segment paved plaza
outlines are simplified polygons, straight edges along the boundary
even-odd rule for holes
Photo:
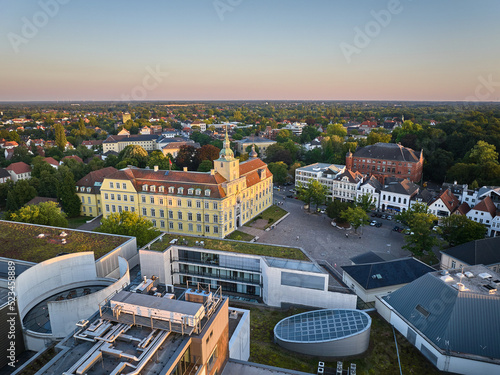
[[[379,228],[367,226],[358,229],[359,234],[354,234],[354,230],[344,230],[333,227],[330,220],[326,214],[310,213],[303,209],[303,201],[283,197],[290,192],[275,191],[274,199],[284,203],[281,207],[291,213],[273,229],[266,232],[260,229],[248,227],[237,228],[260,238],[257,242],[301,247],[314,259],[318,261],[326,260],[340,272],[340,266],[352,264],[349,259],[357,255],[370,251],[374,252],[384,259],[389,260],[411,255],[411,253],[401,248],[404,244],[404,234],[392,231],[395,222],[386,220],[376,219],[384,224]]]

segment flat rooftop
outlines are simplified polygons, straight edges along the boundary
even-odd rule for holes
[[[462,269],[451,269],[444,271],[439,271],[430,273],[436,278],[439,279],[451,288],[458,289],[458,285],[459,283],[463,284],[464,289],[460,291],[482,295],[493,296],[500,297],[500,290],[494,291],[494,289],[500,289],[500,275],[494,272],[488,268],[482,265],[476,265],[474,266],[469,266],[464,268],[462,274]]]
[[[268,257],[281,258],[310,262],[310,260],[299,248],[273,245],[249,242],[245,242],[232,240],[214,239],[203,237],[195,237],[180,235],[162,234],[151,243],[142,248],[142,250],[164,251],[174,243],[178,246],[186,246],[201,249],[205,249],[223,251]],[[200,245],[200,241],[203,241],[203,246]]]
[[[2,257],[39,263],[57,256],[61,254],[93,251],[96,260],[103,256],[117,247],[130,240],[130,237],[120,236],[54,227],[6,221],[0,221],[0,257]],[[67,236],[60,236],[64,232]]]
[[[236,361],[234,360],[229,360],[226,365],[221,375],[232,375],[236,374],[241,375],[311,375],[307,373],[291,370],[258,364],[256,363]]]

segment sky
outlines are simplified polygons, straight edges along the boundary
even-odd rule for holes
[[[67,100],[403,100],[436,101],[500,101],[500,0],[385,0],[172,0],[164,1],[142,0],[0,0],[0,101]]]

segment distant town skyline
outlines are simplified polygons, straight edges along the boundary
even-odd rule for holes
[[[0,46],[2,66],[0,73],[0,101],[159,100],[384,100],[407,101],[500,101],[500,49],[498,45],[500,2],[496,0],[474,2],[462,0],[420,1],[405,0],[371,1],[233,0],[146,2],[110,0],[106,1],[34,0],[19,2],[0,0]]]

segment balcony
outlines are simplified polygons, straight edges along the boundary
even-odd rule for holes
[[[225,275],[221,276],[219,272],[208,272],[188,270],[173,269],[173,274],[181,274],[187,276],[194,276],[206,278],[223,281],[231,281],[249,284],[256,285],[262,287],[262,284],[260,280],[260,276],[253,278],[233,276],[229,275]]]
[[[245,272],[249,272],[257,274],[261,274],[263,270],[259,269],[241,268],[234,266],[229,267],[227,266],[223,266],[219,265],[219,261],[214,259],[215,260],[198,260],[190,259],[182,257],[172,257],[170,262],[180,262],[189,264],[193,264],[204,265],[210,267],[216,267],[220,269],[235,270]]]

